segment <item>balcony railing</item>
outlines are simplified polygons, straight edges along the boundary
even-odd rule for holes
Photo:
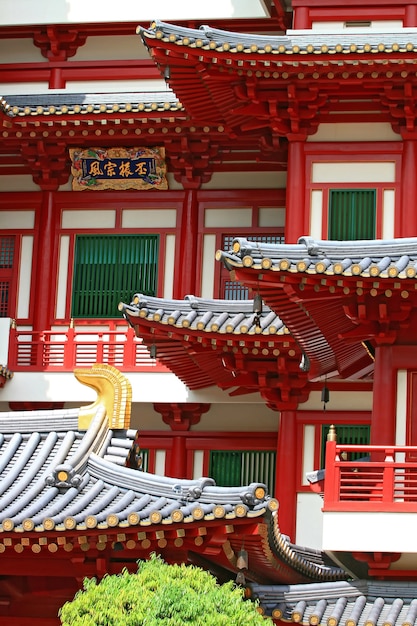
[[[417,512],[417,447],[411,447],[356,445],[342,445],[330,440],[326,446],[326,466],[324,484],[324,504],[323,511],[356,511]],[[362,456],[354,461],[347,460],[358,453]]]
[[[132,328],[112,330],[78,330],[66,327],[65,329],[36,332],[29,330],[10,329],[9,344],[9,355],[8,368],[13,371],[72,371],[78,367],[89,367],[97,362],[113,365],[122,371],[165,372],[170,370],[151,357],[148,350],[141,339],[137,338]]]

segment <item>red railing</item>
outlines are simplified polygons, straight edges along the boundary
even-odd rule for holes
[[[324,485],[324,504],[323,511],[372,511],[417,512],[417,447],[411,447],[356,445],[339,445],[333,441],[328,441],[326,447],[326,465]],[[357,454],[361,457],[356,460],[346,460]]]
[[[72,328],[39,332],[18,330],[13,327],[10,331],[8,368],[13,371],[72,371],[77,367],[89,367],[98,362],[112,365],[123,371],[169,371],[156,360],[151,358],[148,350],[141,339],[137,338],[131,326],[121,330],[76,330]]]

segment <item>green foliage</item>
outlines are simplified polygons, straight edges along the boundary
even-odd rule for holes
[[[159,557],[153,555],[149,561],[140,562],[137,574],[130,574],[125,570],[119,575],[106,575],[99,584],[95,579],[85,579],[83,590],[78,591],[72,602],[67,602],[60,610],[61,625],[66,626],[158,626],[162,624],[166,626],[263,626],[273,623],[258,613],[255,603],[243,599],[244,591],[230,582],[220,586],[211,574],[197,567],[189,565],[168,565]]]

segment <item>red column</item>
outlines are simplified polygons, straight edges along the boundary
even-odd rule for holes
[[[306,206],[306,196],[305,192],[306,182],[304,146],[304,141],[289,141],[288,152],[287,194],[286,207],[286,213],[285,236],[286,243],[296,243],[299,237],[309,234],[310,212],[310,206]]]
[[[187,437],[186,433],[190,430],[191,426],[196,424],[201,420],[201,415],[207,412],[210,408],[210,404],[196,403],[154,403],[154,410],[161,414],[164,422],[170,426],[175,433],[173,437],[171,454],[169,460],[166,464],[166,475],[177,478],[191,478],[193,473],[193,468],[188,466],[187,459],[187,446],[186,448]]]
[[[416,27],[417,25],[417,5],[413,4],[415,5],[410,5],[405,7],[405,15],[403,27]]]
[[[396,399],[397,395],[396,374],[393,364],[393,355],[391,346],[378,346],[375,352],[374,382],[373,389],[373,403],[371,423],[371,445],[395,445],[396,418]]]
[[[399,225],[400,223],[400,232],[395,233],[395,237],[412,237],[417,236],[417,211],[409,209],[416,206],[417,200],[417,179],[416,175],[417,167],[417,139],[405,138],[403,142],[402,170],[401,175],[402,186],[401,191],[401,207]]]
[[[295,541],[296,527],[297,472],[297,460],[301,453],[302,443],[297,441],[296,419],[297,411],[281,411],[278,437],[276,471],[276,479],[275,496],[279,502],[278,521],[281,532],[290,536],[291,540]]]
[[[298,7],[294,10],[293,25],[293,29],[310,29],[311,27],[309,16],[309,11],[307,7]]]
[[[36,229],[37,237],[34,254],[31,291],[33,329],[41,331],[49,328],[54,315],[55,293],[55,281],[56,266],[54,260],[56,256],[56,216],[54,212],[54,195],[52,191],[48,190],[42,192],[42,202],[37,217]]]
[[[179,240],[176,245],[173,298],[177,299],[181,299],[190,294],[196,295],[197,291],[196,279],[197,273],[196,269],[199,261],[197,257],[198,245],[198,212],[197,189],[193,189],[187,188],[184,193],[184,199],[179,220]]]

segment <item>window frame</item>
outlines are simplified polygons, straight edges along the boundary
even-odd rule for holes
[[[90,240],[103,241],[106,237],[110,243],[111,238],[118,244],[116,251],[109,249],[105,252],[110,255],[115,253],[119,257],[122,251],[120,247],[122,240],[128,238],[132,241],[135,239],[145,240],[151,237],[156,243],[156,249],[151,252],[156,255],[155,267],[156,265],[153,293],[147,295],[156,295],[158,288],[158,284],[160,269],[160,257],[161,253],[160,236],[158,233],[112,233],[75,233],[74,238],[72,267],[71,288],[71,295],[69,304],[70,308],[71,318],[78,320],[105,320],[118,319],[120,315],[117,309],[117,304],[113,315],[109,315],[109,309],[107,309],[105,314],[83,311],[79,308],[75,308],[77,294],[80,290],[76,283],[78,279],[77,268],[77,244],[83,239],[86,241]],[[126,299],[129,300],[135,291],[139,289],[139,285],[135,283],[132,287]],[[101,293],[99,289],[95,287],[91,289],[92,293],[90,297],[94,298]],[[122,288],[121,291],[119,301],[124,299]],[[87,252],[94,255],[95,251],[92,249]],[[135,263],[133,260],[130,266],[134,267]],[[112,264],[107,261],[106,265],[110,266]],[[97,250],[96,253],[99,254],[103,251]]]

